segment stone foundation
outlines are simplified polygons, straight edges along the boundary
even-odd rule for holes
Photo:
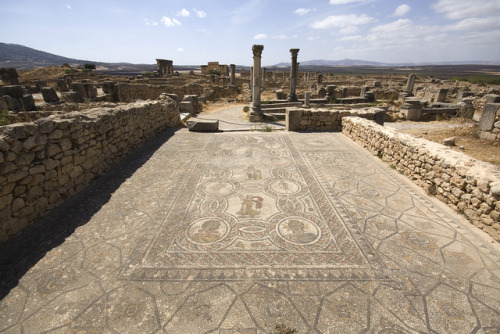
[[[161,130],[178,125],[180,121],[177,103],[170,99],[162,101],[144,101],[108,108],[101,107],[79,112],[74,112],[54,115],[29,123],[19,123],[0,127],[0,243],[7,241],[37,219],[89,184],[93,179],[102,174],[145,140]]]
[[[475,225],[482,229],[500,243],[500,173],[497,167],[491,164],[475,160],[462,153],[450,149],[443,145],[402,133],[390,128],[382,127],[372,122],[356,117],[347,117],[342,120],[342,130],[344,134],[360,144],[395,168],[429,193],[459,212]]]
[[[368,119],[372,121],[376,119],[383,124],[383,122],[385,111],[379,108],[368,108],[345,110],[313,109],[298,108],[300,109],[288,109],[286,112],[286,127],[287,131],[340,131],[342,128],[342,118],[348,116],[357,116]],[[379,114],[381,118],[378,117]]]

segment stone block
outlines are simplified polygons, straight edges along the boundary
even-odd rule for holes
[[[484,97],[486,97],[485,104],[494,103],[500,103],[500,95],[493,94],[489,94]]]
[[[107,94],[113,94],[113,88],[115,84],[113,81],[106,81],[102,83],[102,88],[104,93]]]
[[[22,109],[19,100],[9,95],[4,95],[2,98],[7,108],[7,110],[11,111],[15,111],[15,112],[23,110]]]
[[[71,88],[74,92],[78,92],[81,98],[86,98],[86,91],[84,86],[83,83],[73,83],[71,84]]]
[[[200,132],[216,132],[218,131],[219,121],[217,120],[207,120],[201,121],[195,120],[191,120],[187,122],[187,124],[189,131]]]
[[[18,74],[15,68],[0,68],[0,76],[3,84],[6,85],[17,85],[19,84],[18,79]]]
[[[194,105],[192,101],[183,101],[179,103],[180,111],[180,113],[188,113],[192,115],[196,114],[195,113],[195,110]]]
[[[94,83],[83,83],[83,85],[85,92],[85,98],[92,100],[96,98],[97,96],[97,90]]]
[[[43,87],[41,90],[42,95],[45,102],[50,103],[55,103],[59,102],[59,98],[55,89],[50,87]]]
[[[488,103],[490,104],[485,104],[478,126],[478,130],[483,131],[490,131],[493,129],[493,125],[495,122],[496,113],[500,107],[500,103]]]
[[[24,94],[24,90],[22,86],[18,85],[13,85],[9,86],[5,86],[1,87],[2,96],[3,95],[8,95],[13,97],[17,99],[21,99],[22,98]]]
[[[57,87],[60,92],[68,92],[69,90],[68,81],[67,83],[66,79],[58,79],[57,82]]]
[[[81,103],[82,101],[82,99],[80,93],[76,91],[72,91],[74,92],[67,92],[61,93],[61,97],[63,101],[71,103]]]
[[[36,109],[35,103],[32,95],[30,94],[26,94],[22,96],[21,102],[23,110],[28,111],[35,111]]]

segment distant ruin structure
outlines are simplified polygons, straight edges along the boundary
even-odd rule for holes
[[[223,65],[218,62],[208,62],[208,64],[206,65],[201,65],[201,73],[204,74],[214,74],[210,72],[217,72],[221,74],[219,75],[228,76],[229,74],[229,69],[228,65]]]
[[[171,60],[160,59],[156,59],[157,63],[158,70],[156,71],[160,74],[158,75],[162,76],[162,77],[170,74],[174,74],[173,65],[173,61]]]

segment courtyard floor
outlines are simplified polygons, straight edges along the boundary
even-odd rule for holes
[[[394,333],[498,333],[500,329],[500,250],[491,239],[441,203],[429,197],[399,174],[340,133],[243,132],[195,133],[182,129],[166,131],[137,151],[105,175],[36,224],[0,253],[1,284],[0,333],[293,333]]]

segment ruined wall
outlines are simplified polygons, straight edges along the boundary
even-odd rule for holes
[[[163,101],[138,102],[111,108],[96,108],[80,112],[75,112],[55,115],[29,123],[21,123],[0,127],[0,243],[4,242],[31,224],[39,217],[60,204],[66,199],[80,190],[125,156],[142,142],[159,131],[176,125],[180,122],[177,104],[171,98]]]
[[[380,126],[357,117],[348,117],[343,119],[342,131],[346,135],[380,157],[429,193],[459,212],[475,225],[482,229],[500,243],[500,173],[494,165],[473,159],[462,153],[450,149],[443,145],[402,133],[397,130]]]
[[[330,130],[335,131],[340,131],[342,128],[342,118],[348,116],[357,116],[371,120],[375,120],[376,116],[379,115],[383,121],[385,113],[382,109],[376,108],[362,108],[364,109],[342,110],[314,109],[289,109],[286,113],[286,127],[287,131],[326,131]]]

